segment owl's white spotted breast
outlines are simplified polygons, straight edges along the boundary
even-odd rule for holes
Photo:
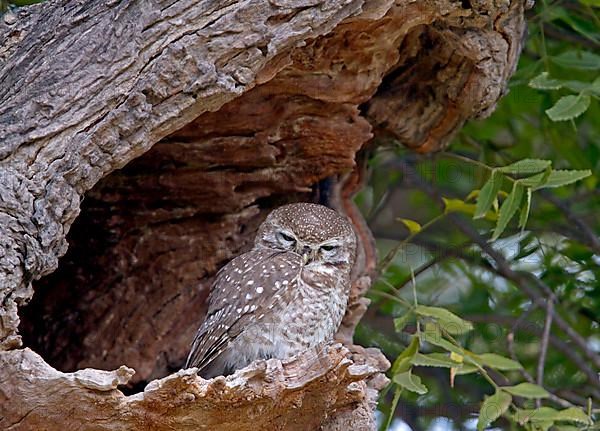
[[[211,294],[207,316],[196,337],[188,361],[189,366],[204,366],[219,357],[222,366],[232,368],[243,367],[255,359],[274,357],[284,358],[324,341],[332,338],[342,319],[346,305],[348,280],[346,274],[334,267],[317,263],[302,266],[301,257],[294,253],[263,249],[250,251],[234,259],[221,270],[217,276]],[[340,295],[339,289],[346,290],[345,295]]]
[[[227,367],[240,368],[257,358],[286,358],[307,348],[315,346],[324,341],[332,339],[343,318],[348,295],[339,295],[338,289],[343,289],[343,284],[349,282],[339,275],[322,272],[322,265],[312,265],[301,270],[297,277],[291,280],[285,292],[285,300],[273,302],[266,317],[248,326],[240,336],[233,341],[231,352],[225,359]],[[313,278],[318,278],[322,280],[317,282]]]

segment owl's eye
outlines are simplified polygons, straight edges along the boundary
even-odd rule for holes
[[[294,244],[296,241],[297,240],[293,237],[283,232],[279,232],[278,235],[281,242]]]
[[[321,249],[322,250],[327,252],[335,250],[338,247],[334,245],[324,245],[320,247]]]

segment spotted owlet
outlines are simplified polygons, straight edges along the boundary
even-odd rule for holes
[[[222,268],[217,275],[208,298],[208,312],[194,339],[185,367],[198,367],[201,375],[208,378],[242,368],[256,359],[277,358],[283,359],[322,342],[332,340],[345,312],[350,288],[350,274],[355,261],[356,237],[349,222],[333,210],[321,205],[306,203],[297,203],[283,206],[271,212],[259,228],[252,250],[237,257]]]

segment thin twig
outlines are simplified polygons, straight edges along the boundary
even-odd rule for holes
[[[554,318],[554,323],[568,336],[574,341],[597,368],[600,368],[600,355],[595,354],[590,348],[586,340],[577,332],[557,313],[555,313]]]
[[[562,398],[555,394],[547,390],[549,397],[550,400],[565,408],[576,407],[582,407],[583,405],[578,406],[563,398]],[[537,406],[537,402],[536,402],[537,408],[541,407],[541,402]],[[541,401],[539,400],[539,399],[535,401]]]
[[[530,314],[534,311],[538,304],[538,301],[534,301],[527,310],[523,313],[517,319],[511,327],[507,335],[507,348],[512,359],[519,362],[514,346],[514,335],[517,330],[523,321],[528,318]],[[533,378],[523,367],[520,370],[522,376],[530,383],[535,383]]]
[[[546,315],[543,333],[541,341],[539,358],[538,362],[537,371],[537,384],[543,387],[543,382],[546,357],[551,327],[554,313],[554,298],[553,297],[546,299]],[[538,399],[536,402],[538,408],[541,407],[541,401]]]

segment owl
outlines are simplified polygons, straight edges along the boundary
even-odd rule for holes
[[[271,212],[259,228],[252,250],[233,259],[218,272],[208,298],[208,312],[193,341],[185,368],[197,367],[200,374],[206,378],[227,374],[244,367],[256,359],[280,358],[284,359],[303,350],[333,339],[345,312],[351,284],[350,276],[356,255],[356,238],[351,224],[335,211],[324,206],[310,203],[296,203],[280,207]]]

